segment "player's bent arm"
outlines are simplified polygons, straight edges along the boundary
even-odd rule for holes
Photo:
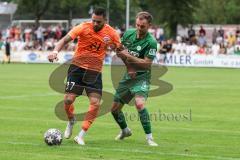
[[[135,68],[137,70],[146,70],[150,69],[153,60],[147,57],[143,58],[145,59],[138,58],[129,54],[127,50],[124,50],[117,53],[117,54],[123,61],[126,65],[127,66],[131,66]]]

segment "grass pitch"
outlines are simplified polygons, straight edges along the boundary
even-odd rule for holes
[[[0,66],[0,160],[37,160],[41,159],[56,160],[62,159],[67,160],[90,160],[94,159],[101,160],[123,160],[128,159],[145,160],[172,159],[176,160],[180,159],[184,160],[189,159],[216,159],[225,160],[240,159],[240,93],[240,69],[191,68],[178,68],[170,67],[168,71],[161,79],[165,80],[173,85],[174,89],[168,94],[148,99],[147,103],[147,107],[151,113],[156,116],[152,121],[153,134],[160,147],[150,147],[146,145],[144,133],[140,124],[136,117],[137,113],[134,107],[125,107],[124,112],[128,114],[128,123],[133,132],[132,137],[120,142],[114,141],[114,137],[118,134],[119,130],[111,115],[109,113],[103,116],[99,117],[89,131],[85,139],[86,143],[84,147],[76,145],[73,141],[73,137],[79,132],[80,124],[75,125],[73,136],[69,141],[64,139],[61,146],[54,147],[50,147],[45,144],[43,140],[43,135],[46,130],[50,128],[58,128],[63,132],[65,128],[66,122],[60,120],[55,116],[54,109],[56,103],[62,100],[63,95],[52,90],[48,84],[48,79],[51,73],[57,66],[49,64],[6,64]],[[110,74],[110,67],[104,66],[103,78],[104,90],[114,93],[111,81]],[[86,97],[79,97],[76,103],[76,112],[82,112],[87,110],[88,102]]]

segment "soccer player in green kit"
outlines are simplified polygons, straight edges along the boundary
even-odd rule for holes
[[[117,50],[117,56],[120,57],[125,64],[127,69],[127,72],[119,83],[119,85],[114,96],[114,101],[112,105],[112,114],[115,120],[118,124],[121,129],[120,134],[114,139],[121,140],[132,135],[131,131],[128,127],[122,110],[123,106],[128,103],[134,98],[136,108],[138,112],[141,123],[145,132],[148,145],[153,146],[158,146],[158,144],[154,142],[151,129],[151,125],[148,111],[145,107],[145,103],[147,99],[150,86],[151,72],[151,68],[152,62],[155,57],[157,50],[157,42],[155,38],[147,31],[151,25],[153,18],[151,14],[147,12],[139,12],[136,17],[136,28],[127,30],[124,34],[121,40],[125,48]]]

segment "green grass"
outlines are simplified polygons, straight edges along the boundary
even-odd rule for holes
[[[240,69],[191,68],[175,68],[171,67],[162,79],[172,84],[174,88],[170,93],[161,96],[147,99],[147,107],[151,113],[158,113],[159,110],[163,113],[188,116],[187,119],[181,119],[180,121],[159,119],[152,122],[153,133],[156,141],[160,147],[153,148],[146,145],[144,134],[139,121],[135,120],[128,120],[128,124],[133,131],[133,136],[123,141],[119,142],[113,141],[119,130],[110,114],[98,118],[88,133],[85,139],[87,145],[83,147],[76,145],[72,139],[64,140],[61,146],[55,147],[49,147],[43,141],[43,135],[46,130],[50,128],[57,128],[64,132],[66,122],[59,120],[54,113],[54,107],[56,103],[62,100],[63,95],[52,90],[48,84],[48,77],[58,65],[24,64],[0,65],[0,157],[1,160],[34,160],[45,159],[52,160],[56,159],[73,160],[78,159],[88,160],[92,159],[109,160],[119,160],[132,159],[143,160],[147,159],[151,160],[164,159],[182,160],[191,159],[219,159],[223,160],[240,159],[240,94]],[[113,92],[110,74],[110,68],[105,66],[103,79],[104,86],[104,90]],[[76,106],[78,112],[86,111],[88,104],[87,97],[79,97]],[[136,112],[135,108],[126,106],[123,111],[132,115]],[[75,126],[73,136],[77,134],[80,128],[80,123]],[[191,109],[191,121],[188,113]]]

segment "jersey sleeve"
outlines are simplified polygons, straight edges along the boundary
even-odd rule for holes
[[[119,36],[117,32],[113,31],[112,36],[112,40],[114,44],[115,44],[117,48],[121,46],[120,36]]]
[[[157,42],[155,41],[151,41],[149,44],[148,49],[144,56],[149,58],[153,60],[155,58],[157,50]]]
[[[81,35],[84,29],[83,26],[83,24],[79,24],[81,25],[78,25],[72,28],[68,33],[69,36],[73,39],[77,38],[80,34]]]

